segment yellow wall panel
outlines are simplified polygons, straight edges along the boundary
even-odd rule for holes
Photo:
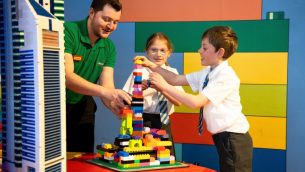
[[[264,148],[277,149],[286,150],[286,118],[263,117],[261,117],[247,116],[247,118],[250,124],[250,133],[252,137],[253,140],[253,144],[255,148]]]
[[[269,53],[235,53],[229,60],[230,65],[234,68],[236,73],[240,77],[241,83],[258,84],[287,84],[287,68],[288,52],[271,52]]]
[[[288,52],[270,52],[268,53],[235,53],[229,60],[230,65],[234,68],[242,83],[253,84],[287,84],[287,66]],[[202,69],[199,53],[184,53],[184,72],[185,74]]]
[[[184,66],[183,64],[184,70],[183,68],[184,74],[187,74],[193,72],[198,71],[204,68],[203,67],[202,65],[201,67],[201,62],[199,53],[184,53]]]

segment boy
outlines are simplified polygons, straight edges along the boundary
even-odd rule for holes
[[[248,132],[249,128],[249,124],[245,116],[241,113],[242,107],[240,101],[239,90],[240,80],[226,60],[237,50],[237,38],[235,33],[230,27],[222,26],[216,26],[209,29],[203,33],[202,38],[201,46],[198,51],[201,57],[201,64],[207,67],[202,70],[186,75],[176,75],[157,66],[142,56],[135,57],[135,59],[142,59],[143,65],[149,67],[152,71],[158,73],[151,73],[150,76],[151,83],[160,90],[172,96],[184,104],[191,108],[201,108],[201,110],[198,128],[200,135],[202,132],[202,118],[206,121],[208,130],[211,132],[219,156],[220,172],[247,172],[252,171],[252,153],[253,147],[251,137]],[[199,95],[194,95],[176,90],[172,85],[189,85],[193,91],[199,91]]]

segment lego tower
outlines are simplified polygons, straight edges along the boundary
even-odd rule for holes
[[[168,136],[165,130],[159,129],[151,129],[148,127],[144,127],[142,115],[143,113],[143,101],[142,78],[142,60],[137,60],[134,65],[133,74],[132,103],[130,108],[126,106],[121,111],[122,123],[119,135],[115,139],[114,144],[105,143],[97,146],[97,151],[99,158],[90,160],[89,161],[95,164],[104,166],[113,169],[124,169],[141,170],[144,168],[154,169],[152,168],[171,168],[180,165],[175,163],[175,157],[169,153],[172,146],[172,142],[168,140]]]
[[[143,136],[144,130],[143,120],[142,115],[144,110],[143,109],[143,100],[142,81],[142,61],[138,60],[139,61],[135,61],[133,73],[134,79],[133,92],[132,97],[132,101],[131,108],[133,111],[134,115],[132,123],[133,129],[133,131],[132,136],[136,136],[140,138],[144,137]]]
[[[59,20],[56,16],[63,20],[63,0],[36,0],[1,0],[0,3],[1,12],[0,17],[3,18],[0,28],[4,34],[0,36],[3,37],[0,48],[1,64],[2,91],[3,135],[3,168],[7,171],[29,171],[33,172],[56,171],[66,171],[65,116],[65,90],[64,61],[63,22]]]

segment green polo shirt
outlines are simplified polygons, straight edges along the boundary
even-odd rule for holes
[[[104,39],[99,39],[93,47],[91,44],[88,36],[87,23],[87,18],[83,20],[75,22],[64,22],[65,32],[64,30],[65,36],[64,35],[65,45],[65,53],[69,53],[73,56],[74,66],[74,72],[86,80],[96,84],[102,71],[104,66],[108,66],[113,68],[115,63],[116,57],[116,50],[114,45],[112,41],[108,38]],[[74,92],[66,88],[66,97],[67,103],[75,104],[81,101],[84,95]]]

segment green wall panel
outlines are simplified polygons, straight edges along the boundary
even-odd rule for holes
[[[206,29],[216,25],[226,25],[232,27],[236,32],[239,39],[239,43],[238,52],[288,52],[288,36],[289,20],[249,20],[245,21],[224,21],[202,22],[137,22],[135,30],[136,34],[136,38],[135,47],[136,52],[143,52],[145,47],[146,39],[154,32],[164,32],[172,40],[174,47],[174,52],[196,52],[200,46],[201,42],[201,35]]]

